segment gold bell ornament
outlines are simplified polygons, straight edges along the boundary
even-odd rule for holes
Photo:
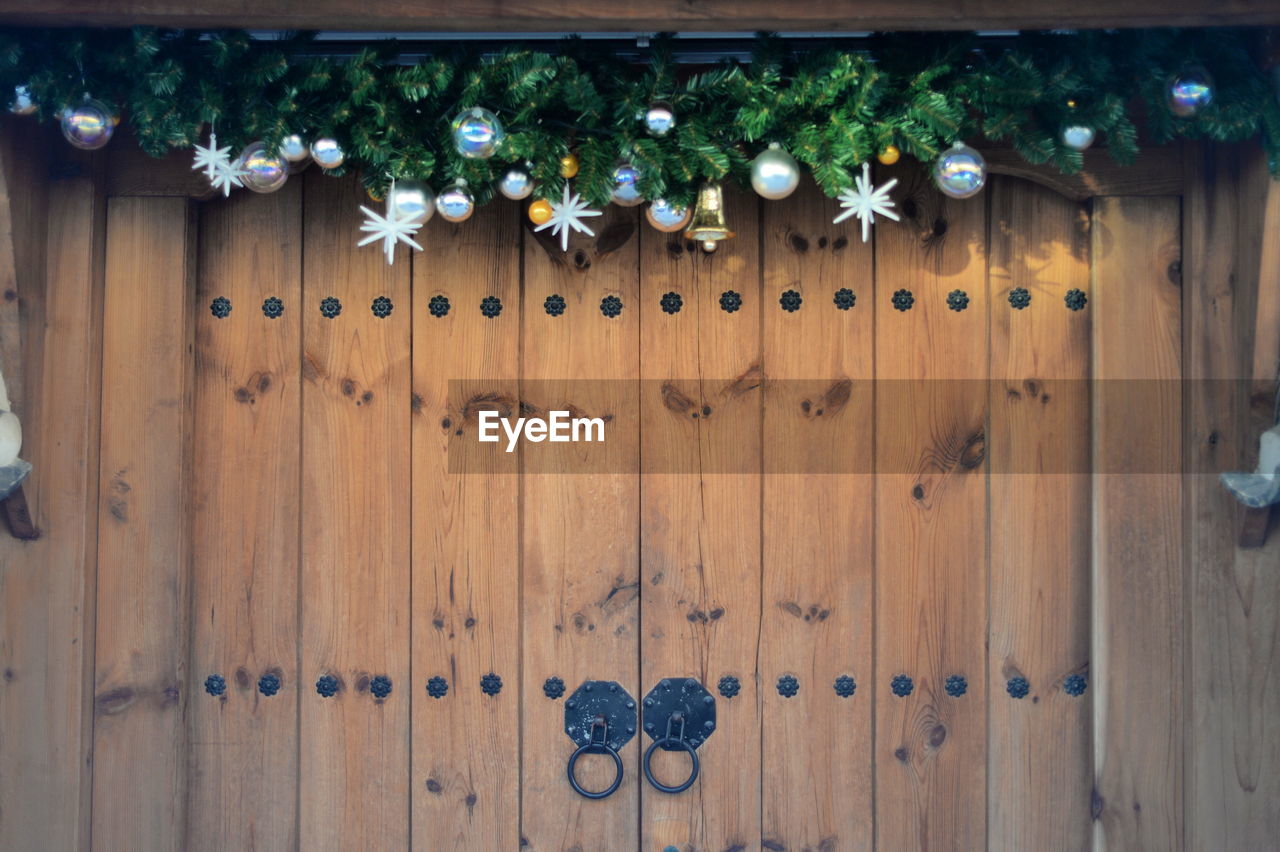
[[[689,225],[684,232],[685,238],[700,242],[704,252],[714,252],[718,242],[733,237],[734,233],[726,226],[722,188],[718,185],[707,181],[699,190],[695,209]]]

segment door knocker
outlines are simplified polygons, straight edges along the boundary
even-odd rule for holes
[[[624,777],[623,762],[619,752],[634,736],[636,729],[636,705],[634,699],[615,681],[585,681],[565,703],[565,733],[579,746],[569,758],[566,772],[569,783],[574,791],[585,798],[595,800],[607,798],[619,789]],[[597,791],[587,790],[577,780],[576,769],[579,759],[588,754],[606,755],[611,758],[615,769],[614,779],[606,788]]]
[[[643,704],[644,729],[654,740],[644,754],[642,765],[646,780],[658,791],[670,794],[680,793],[690,788],[700,775],[700,763],[696,750],[714,732],[716,725],[715,699],[695,678],[666,678],[654,687],[645,698]],[[688,754],[690,761],[690,773],[684,781],[676,785],[666,785],[658,780],[652,770],[652,758],[659,748],[668,751],[682,751]]]

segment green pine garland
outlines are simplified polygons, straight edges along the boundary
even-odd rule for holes
[[[625,158],[640,167],[644,196],[688,205],[702,180],[747,179],[751,157],[775,141],[804,164],[827,195],[851,185],[855,168],[891,144],[927,164],[956,139],[1008,140],[1030,163],[1050,163],[1067,173],[1082,168],[1082,156],[1059,141],[1062,126],[1090,124],[1116,161],[1129,162],[1137,155],[1137,114],[1145,113],[1146,133],[1159,144],[1180,136],[1227,141],[1260,137],[1280,175],[1280,101],[1255,58],[1255,32],[1229,29],[1096,31],[1024,34],[1000,43],[966,34],[898,34],[871,37],[864,51],[796,50],[796,44],[761,36],[751,63],[727,62],[691,73],[672,60],[673,38],[655,39],[648,64],[624,63],[586,41],[570,39],[552,53],[516,47],[493,56],[458,53],[401,65],[393,42],[372,44],[350,57],[317,56],[316,43],[304,34],[262,43],[241,32],[139,30],[0,30],[0,92],[25,84],[47,118],[87,93],[121,108],[142,147],[155,156],[202,141],[208,125],[216,125],[220,143],[238,147],[260,138],[272,146],[289,133],[338,138],[370,187],[381,188],[392,178],[425,179],[437,187],[464,177],[483,204],[504,164],[529,161],[542,198],[560,195],[559,160],[572,150],[581,161],[575,189],[594,205],[608,202],[614,165]],[[464,159],[453,148],[448,124],[460,110],[477,105],[497,112],[508,133],[499,155],[490,161]],[[1194,62],[1206,66],[1217,80],[1215,102],[1192,119],[1176,118],[1164,103],[1168,79]],[[667,138],[650,137],[637,117],[655,100],[673,105],[679,125]]]

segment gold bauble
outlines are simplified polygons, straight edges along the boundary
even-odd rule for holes
[[[541,225],[549,221],[553,214],[552,206],[547,200],[540,199],[534,201],[529,205],[528,212],[528,216],[531,222],[536,225]]]
[[[899,149],[893,145],[889,145],[879,154],[877,158],[880,163],[886,165],[892,165],[900,159],[901,153]]]
[[[568,179],[576,176],[579,170],[579,160],[574,154],[570,153],[560,159],[560,175],[564,178]]]

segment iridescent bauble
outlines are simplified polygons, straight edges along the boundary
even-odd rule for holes
[[[1086,125],[1072,125],[1064,128],[1061,133],[1061,138],[1064,145],[1076,151],[1083,151],[1089,148],[1095,140],[1096,134],[1094,129]]]
[[[463,180],[459,182],[440,193],[436,200],[436,207],[442,219],[451,222],[462,222],[471,216],[475,208],[474,198]]]
[[[676,127],[676,118],[672,106],[665,102],[655,102],[649,106],[644,114],[643,119],[647,132],[651,135],[657,137],[665,136]]]
[[[901,153],[899,149],[893,145],[888,145],[877,157],[878,161],[884,165],[893,165],[900,159]]]
[[[797,188],[800,178],[800,170],[797,161],[776,143],[772,143],[769,147],[755,158],[751,165],[751,183],[754,190],[765,199],[777,200],[787,197]]]
[[[1185,69],[1169,81],[1167,97],[1168,106],[1176,116],[1187,118],[1194,116],[1213,101],[1215,94],[1214,80],[1207,70],[1200,66],[1192,66]]]
[[[345,162],[345,152],[337,140],[327,137],[323,137],[313,141],[310,146],[310,155],[317,165],[326,170],[339,168]]]
[[[394,210],[398,219],[420,225],[426,223],[434,214],[436,207],[435,195],[425,183],[417,180],[401,180],[393,183],[388,191],[386,201],[388,213]]]
[[[111,139],[120,117],[110,107],[98,100],[86,97],[78,106],[65,108],[59,116],[61,131],[68,142],[78,148],[85,150],[96,150],[107,144]]]
[[[561,177],[568,179],[575,177],[579,170],[580,165],[577,157],[574,154],[570,153],[562,157],[559,164],[559,169]]]
[[[506,171],[498,181],[498,189],[504,197],[514,200],[522,200],[530,196],[534,188],[534,183],[529,173],[523,168],[513,166]]]
[[[978,151],[957,141],[954,146],[941,154],[934,167],[934,177],[936,185],[945,194],[954,198],[968,198],[979,192],[984,186],[987,174],[986,161]]]
[[[650,225],[660,232],[674,232],[683,229],[690,221],[693,211],[687,207],[676,206],[663,199],[659,199],[652,202],[646,211],[646,217]]]
[[[32,99],[29,88],[24,85],[15,86],[14,97],[10,107],[10,112],[17,115],[30,115],[36,112],[37,107]]]
[[[289,175],[288,164],[283,157],[269,153],[263,142],[254,142],[247,146],[240,155],[239,165],[246,173],[241,178],[244,186],[252,191],[259,193],[271,193],[281,188],[285,183]]]
[[[630,207],[638,205],[644,200],[639,190],[640,173],[632,164],[622,163],[614,168],[612,175],[613,183],[611,194],[613,202],[624,207]]]
[[[501,123],[495,114],[484,108],[474,107],[460,113],[451,124],[452,134],[457,151],[465,158],[480,159],[490,159],[499,149],[505,136],[505,132]]]
[[[309,147],[303,137],[297,134],[291,134],[281,140],[278,150],[279,154],[290,164],[297,164],[305,162],[310,159],[310,152]]]
[[[528,210],[528,217],[533,224],[538,225],[544,224],[551,219],[554,211],[549,201],[542,199],[538,199],[530,204]]]

